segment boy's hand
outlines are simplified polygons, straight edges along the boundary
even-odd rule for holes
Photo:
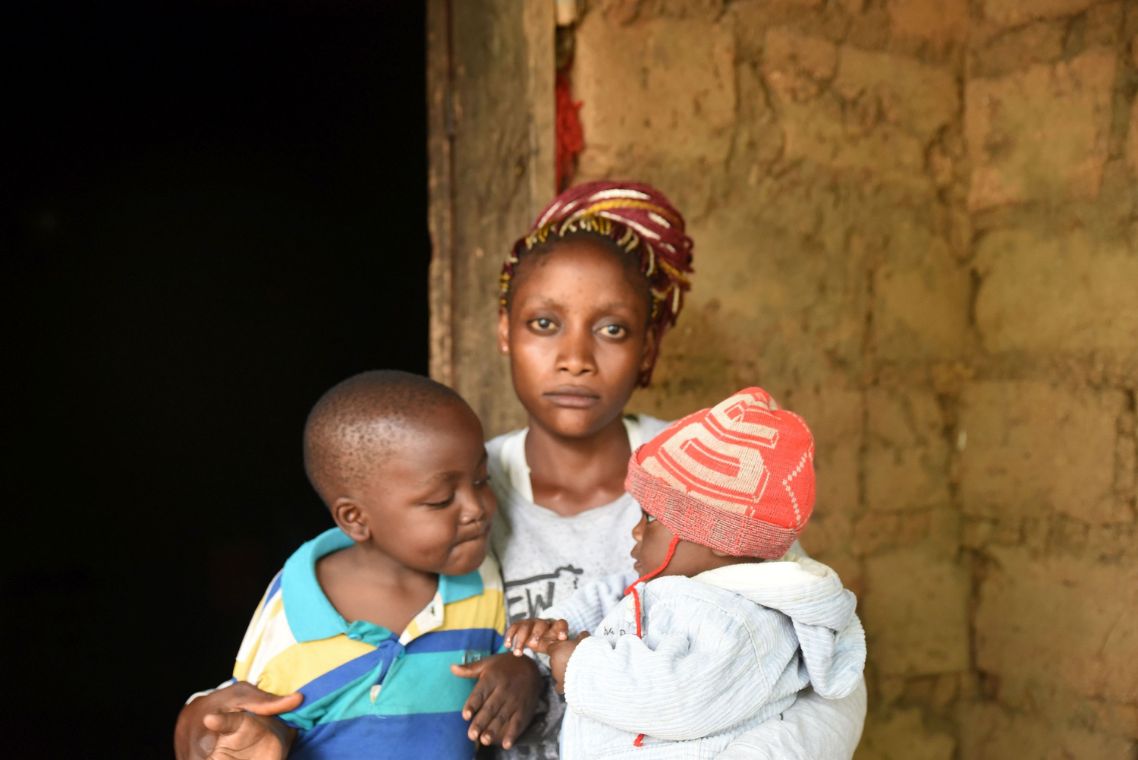
[[[281,696],[269,694],[246,682],[239,682],[193,700],[180,711],[175,728],[175,753],[177,760],[276,760],[286,757],[296,732],[273,716],[296,709],[304,698],[298,693]]]
[[[554,620],[533,618],[518,621],[509,626],[505,635],[505,641],[508,647],[512,649],[515,656],[522,656],[523,650],[527,647],[537,652],[548,653],[548,647],[552,642],[568,640],[568,622],[562,619]]]
[[[568,661],[579,643],[589,636],[588,631],[582,631],[572,640],[552,641],[548,647],[547,652],[549,656],[551,673],[555,682],[557,693],[564,694],[564,679]]]
[[[538,701],[543,680],[536,663],[531,658],[517,658],[508,653],[500,653],[467,665],[453,664],[450,669],[456,676],[479,679],[462,710],[463,717],[470,721],[468,735],[470,739],[483,745],[498,743],[505,749],[509,749],[531,720]]]

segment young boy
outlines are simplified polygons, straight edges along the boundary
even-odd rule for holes
[[[451,674],[450,668],[501,651],[504,610],[498,567],[487,555],[488,536],[497,501],[489,487],[482,428],[471,408],[453,391],[424,377],[393,371],[375,371],[353,376],[326,392],[309,414],[304,433],[304,462],[311,483],[329,509],[337,526],[299,547],[272,582],[253,617],[237,657],[234,676],[277,695],[298,691],[305,696],[301,707],[280,717],[299,731],[289,757],[471,757],[475,753],[462,712],[474,682]]]
[[[633,530],[635,574],[613,577],[582,587],[573,597],[548,610],[549,619],[521,621],[510,626],[505,639],[518,655],[526,646],[549,655],[551,672],[568,705],[561,732],[561,757],[708,757],[732,753],[731,742],[757,725],[780,715],[809,683],[824,698],[841,698],[859,686],[865,658],[864,632],[854,611],[857,602],[831,569],[790,549],[810,516],[814,502],[813,439],[805,423],[791,412],[779,410],[765,390],[750,387],[673,425],[631,456],[626,488],[639,502],[645,515]]]

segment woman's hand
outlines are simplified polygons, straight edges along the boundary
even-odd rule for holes
[[[300,693],[279,696],[269,694],[246,682],[238,682],[193,700],[180,711],[175,728],[175,755],[178,760],[279,760],[286,757],[296,731],[274,716],[297,708],[304,699]]]
[[[542,653],[548,653],[548,647],[552,642],[568,640],[568,622],[562,619],[555,620],[531,618],[518,621],[510,625],[505,634],[505,643],[513,652],[515,656],[522,656],[524,649],[528,647],[534,651]]]
[[[551,674],[555,682],[557,693],[564,694],[564,679],[568,661],[579,643],[589,636],[588,631],[581,631],[573,640],[557,640],[551,641],[547,648],[547,654],[549,654]]]
[[[529,658],[519,658],[503,652],[466,665],[453,664],[451,669],[455,676],[478,679],[462,710],[463,717],[470,721],[468,735],[470,739],[484,745],[497,743],[507,750],[529,724],[537,705],[543,680],[536,663]]]

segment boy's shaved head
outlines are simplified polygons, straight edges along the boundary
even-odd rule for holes
[[[426,377],[395,370],[368,371],[348,378],[327,391],[317,402],[308,416],[304,432],[304,464],[309,481],[325,503],[330,507],[337,498],[363,481],[388,459],[393,449],[406,436],[414,431],[431,412],[441,407],[458,405],[473,415],[466,403],[455,391]]]

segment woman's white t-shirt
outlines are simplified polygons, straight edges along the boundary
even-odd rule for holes
[[[541,617],[545,609],[571,595],[580,583],[631,570],[632,529],[640,519],[640,507],[627,492],[611,503],[571,516],[562,516],[533,502],[530,474],[525,457],[525,441],[527,430],[523,429],[496,437],[487,444],[491,483],[499,504],[492,531],[492,546],[501,566],[504,583],[507,617],[510,622],[527,617]],[[624,418],[632,451],[661,431],[669,424],[650,416]]]

